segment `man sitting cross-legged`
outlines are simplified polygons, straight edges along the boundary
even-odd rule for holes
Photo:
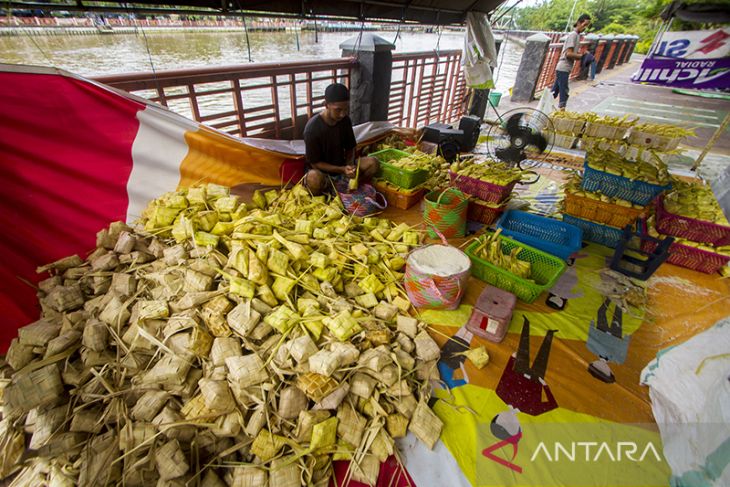
[[[314,195],[319,195],[331,188],[330,177],[355,178],[358,173],[355,157],[356,142],[349,115],[349,92],[346,86],[335,82],[325,89],[325,109],[310,119],[304,130],[304,137],[306,152],[307,172],[305,176],[305,184]],[[359,158],[359,181],[368,180],[377,173],[379,166],[377,159],[370,157]]]

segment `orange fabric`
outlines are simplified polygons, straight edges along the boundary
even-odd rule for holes
[[[293,156],[275,153],[252,147],[202,127],[198,132],[186,132],[185,139],[189,147],[188,153],[182,161],[180,169],[181,174],[180,187],[185,187],[206,182],[214,182],[222,185],[233,186],[245,183],[258,183],[277,186],[281,185],[281,167],[283,162]]]

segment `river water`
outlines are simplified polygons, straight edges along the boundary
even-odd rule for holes
[[[45,36],[30,36],[0,37],[0,62],[5,63],[55,66],[84,76],[143,71],[175,69],[243,64],[249,63],[245,32],[146,32],[139,30],[136,34]],[[251,61],[255,63],[283,62],[341,57],[339,44],[352,37],[357,36],[357,32],[320,32],[316,43],[314,32],[249,32]],[[462,49],[464,35],[445,31],[440,38],[437,33],[402,32],[396,42],[396,53],[405,52]],[[513,84],[522,51],[518,44],[506,41],[504,52],[499,55],[500,69],[496,72],[497,90],[506,93]],[[396,32],[381,32],[377,34],[390,41],[394,40]]]

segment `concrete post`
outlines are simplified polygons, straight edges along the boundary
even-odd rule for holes
[[[608,34],[610,35],[602,36],[602,39],[606,41],[601,57],[598,61],[597,69],[597,73],[599,73],[605,68],[607,69],[608,56],[611,50],[611,47],[614,43],[615,39],[614,35]]]
[[[340,44],[343,57],[357,56],[358,65],[351,70],[350,85],[350,117],[354,126],[369,121],[387,121],[392,69],[392,51],[396,46],[385,39],[371,33],[362,33],[362,35],[351,38]]]
[[[630,43],[628,47],[627,46],[624,62],[629,62],[630,58],[634,51],[639,38],[639,37],[635,35],[631,35],[630,37],[629,35]]]
[[[620,50],[617,55],[616,65],[620,65],[623,64],[625,58],[625,54],[629,46],[630,42],[630,36],[623,34],[618,37],[623,38],[623,43]]]
[[[597,34],[592,33],[585,36],[584,40],[588,43],[587,47],[587,51],[595,55],[596,49],[598,45],[599,37]],[[581,68],[577,79],[582,80],[587,79],[589,75],[590,71],[590,65]]]
[[[518,102],[528,102],[533,100],[537,82],[540,75],[551,40],[549,37],[541,33],[538,33],[531,36],[526,39],[525,47],[517,73],[511,101]]]
[[[618,62],[619,54],[621,53],[621,49],[625,42],[625,35],[620,34],[615,37],[615,43],[616,47],[615,48],[612,56],[607,60],[608,64],[608,69],[612,69],[616,66]]]
[[[488,104],[489,89],[476,89],[472,98],[471,104],[468,111],[468,114],[477,116],[481,119],[484,120]],[[504,37],[495,37],[496,51],[499,59],[499,52],[503,45]]]

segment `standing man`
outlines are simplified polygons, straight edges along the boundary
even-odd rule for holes
[[[587,14],[582,14],[574,25],[574,30],[568,34],[565,40],[559,60],[556,67],[556,78],[552,90],[554,98],[559,97],[559,109],[564,111],[566,106],[569,95],[569,75],[573,68],[574,61],[581,60],[582,56],[578,51],[580,39],[580,34],[587,29],[591,22],[591,17]]]
[[[329,177],[355,178],[357,173],[357,163],[355,156],[356,141],[349,115],[349,90],[343,84],[333,83],[325,89],[325,109],[310,119],[305,127],[303,134],[306,152],[307,172],[305,176],[305,184],[314,195],[319,195],[326,191],[330,185]],[[359,158],[359,180],[366,180],[372,177],[377,173],[379,166],[377,159],[370,157]]]

